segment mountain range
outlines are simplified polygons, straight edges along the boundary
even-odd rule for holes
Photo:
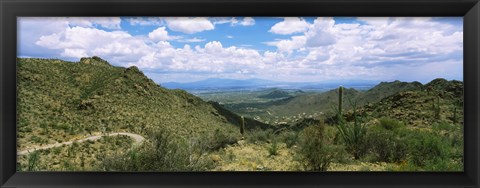
[[[161,130],[172,132],[175,136],[185,138],[194,138],[204,134],[219,133],[240,139],[240,114],[250,118],[245,119],[247,129],[267,129],[273,127],[268,123],[255,120],[244,110],[253,107],[263,109],[265,116],[292,116],[304,113],[328,112],[338,101],[338,89],[331,89],[321,93],[298,92],[293,97],[278,89],[263,97],[270,98],[280,98],[280,100],[256,104],[237,104],[221,105],[215,102],[207,102],[184,90],[166,88],[174,87],[176,83],[166,83],[159,85],[147,77],[135,66],[127,68],[113,66],[99,57],[82,58],[79,62],[71,62],[55,59],[17,58],[17,88],[18,98],[17,113],[18,145],[20,149],[33,145],[61,142],[97,132],[130,132],[148,136],[150,132]],[[463,81],[448,81],[444,79],[436,79],[425,85],[417,82],[404,82],[398,81],[375,84],[368,90],[355,89],[345,84],[344,98],[357,100],[361,109],[373,117],[390,116],[415,124],[421,124],[435,119],[432,108],[440,109],[438,118],[450,121],[461,121],[463,117]],[[200,82],[176,84],[185,88],[205,89],[214,86],[221,86],[227,88],[268,87],[285,83],[257,79],[245,80],[217,79],[208,79]],[[351,83],[358,86],[374,83],[365,81]],[[345,111],[350,110],[347,100],[343,103]],[[338,88],[332,84],[331,88]]]
[[[235,79],[215,78],[210,78],[203,80],[199,81],[182,83],[178,82],[171,82],[161,83],[162,86],[171,89],[183,89],[188,91],[209,90],[255,90],[269,88],[291,89],[314,90],[326,90],[334,88],[340,85],[347,87],[355,88],[360,89],[367,89],[374,86],[379,83],[379,81],[363,80],[350,80],[330,81],[308,82],[289,82],[277,81],[261,79],[251,79],[239,80]]]

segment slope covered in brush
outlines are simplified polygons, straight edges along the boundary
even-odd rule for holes
[[[380,100],[378,103],[366,105],[363,110],[367,111],[367,114],[373,117],[390,117],[400,120],[409,125],[418,126],[423,126],[430,125],[434,122],[447,122],[457,124],[463,124],[463,82],[454,80],[450,81],[440,78],[432,81],[424,85],[423,89],[419,89],[400,92]]]
[[[338,105],[338,89],[334,89],[323,93],[300,95],[292,98],[284,103],[270,106],[269,109],[280,115],[292,115],[304,113],[321,112],[333,111],[332,105]],[[418,82],[405,82],[396,81],[392,82],[382,82],[374,87],[364,92],[353,89],[354,88],[345,89],[344,94],[344,98],[343,109],[349,109],[350,107],[348,100],[357,101],[359,106],[369,103],[375,103],[386,97],[393,95],[400,92],[414,90],[419,90],[422,88],[422,84]]]
[[[223,116],[210,104],[182,90],[168,90],[158,85],[148,78],[136,67],[125,68],[112,66],[107,62],[97,57],[91,58],[82,58],[80,62],[68,62],[60,60],[50,59],[17,58],[17,81],[18,103],[17,107],[18,123],[18,148],[22,149],[34,145],[48,144],[70,140],[87,135],[103,132],[130,132],[148,136],[149,132],[158,131],[170,131],[175,137],[192,138],[215,131],[239,137],[238,128]]]
[[[386,97],[388,97],[397,93],[405,91],[420,90],[424,87],[423,86],[420,82],[403,82],[396,80],[397,81],[389,82],[382,82],[358,96],[356,100],[362,103],[363,104],[369,103],[373,103],[377,102]]]

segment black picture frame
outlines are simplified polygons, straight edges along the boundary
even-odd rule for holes
[[[473,187],[479,187],[480,129],[479,130],[480,106],[479,80],[480,76],[480,6],[479,0],[327,0],[202,0],[78,0],[0,0],[0,39],[1,43],[0,50],[1,61],[0,66],[0,105],[0,187],[200,187]],[[95,172],[16,172],[16,72],[17,26],[16,17],[23,16],[464,16],[464,50],[465,144],[465,171],[448,173],[432,172],[329,172],[324,173],[306,172],[237,172],[163,173]]]

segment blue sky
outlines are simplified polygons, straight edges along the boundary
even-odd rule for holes
[[[281,81],[291,81],[366,80],[391,81],[395,80],[428,82],[439,77],[450,79],[463,80],[463,24],[462,17],[372,18],[344,17],[290,17],[286,18],[280,17],[215,17],[211,18],[197,17],[168,18],[162,17],[66,17],[44,18],[24,17],[18,19],[18,57],[57,58],[77,62],[81,57],[99,56],[116,66],[137,66],[148,76],[158,83],[171,82],[189,82],[212,78],[221,78],[244,79],[256,78]]]

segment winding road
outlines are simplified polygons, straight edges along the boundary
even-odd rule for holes
[[[52,148],[56,147],[60,147],[66,145],[70,145],[76,142],[80,143],[88,140],[93,141],[97,140],[104,136],[112,136],[123,135],[131,137],[134,141],[134,145],[138,145],[142,143],[145,139],[143,136],[137,134],[131,133],[120,132],[118,133],[111,133],[104,135],[96,135],[92,136],[82,139],[73,141],[69,141],[60,143],[51,144],[43,146],[34,146],[33,148],[20,151],[17,151],[17,155],[24,155],[32,152],[38,150],[43,150]]]

